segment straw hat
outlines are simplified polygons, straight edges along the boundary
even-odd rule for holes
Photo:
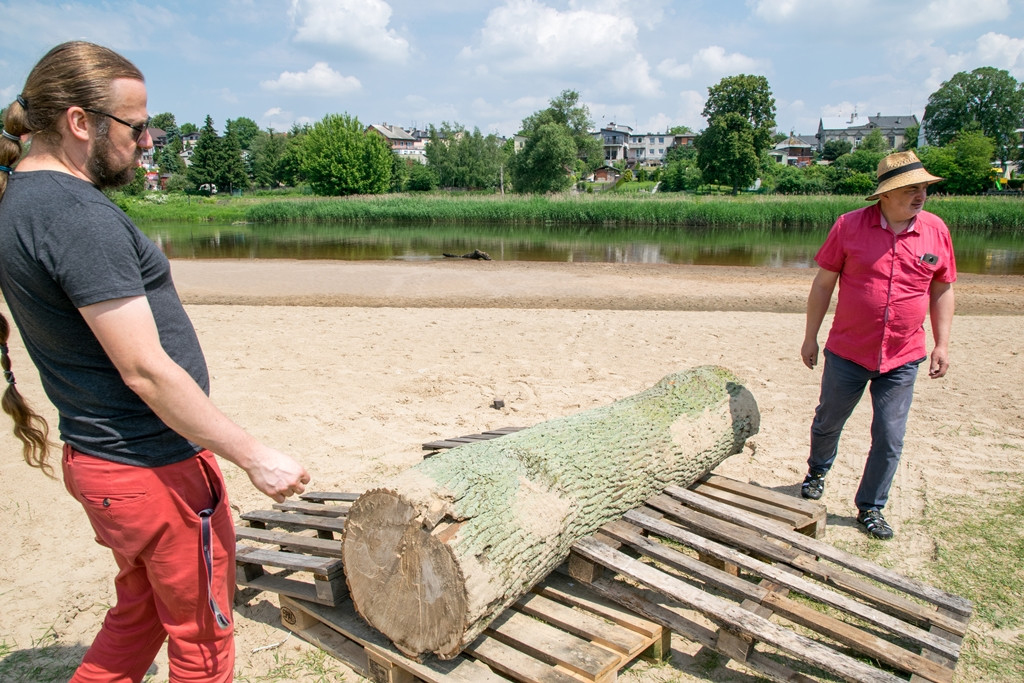
[[[931,184],[945,180],[927,172],[918,158],[912,151],[892,153],[880,160],[877,169],[877,179],[878,185],[874,193],[865,200],[870,201],[878,199],[880,195],[905,186],[922,183]]]

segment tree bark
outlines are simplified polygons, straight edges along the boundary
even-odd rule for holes
[[[759,428],[759,412],[752,394],[725,368],[706,366],[667,376],[648,390],[605,406],[546,422],[494,440],[470,444],[435,455],[362,496],[353,504],[347,519],[343,543],[343,558],[350,594],[357,612],[410,657],[432,652],[444,659],[454,657],[498,615],[566,558],[574,542],[671,485],[688,486],[740,449]]]

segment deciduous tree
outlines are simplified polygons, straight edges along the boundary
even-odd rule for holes
[[[249,173],[254,184],[258,187],[273,187],[281,183],[280,176],[280,168],[287,149],[287,140],[284,134],[277,133],[270,127],[265,131],[260,131],[250,144],[249,155]]]
[[[743,118],[750,126],[752,131],[752,142],[757,158],[770,147],[775,126],[775,101],[766,77],[741,74],[736,76],[722,78],[717,85],[708,88],[708,98],[702,113],[711,127],[717,118],[730,114],[736,114]]]
[[[841,156],[852,152],[852,143],[847,140],[840,140],[830,140],[825,143],[822,149],[821,159],[828,161],[834,161]]]
[[[1013,157],[1018,143],[1017,131],[1024,120],[1024,88],[1008,71],[991,67],[981,67],[969,72],[958,72],[930,96],[923,117],[926,138],[930,144],[940,146],[948,144],[960,131],[978,129],[996,143],[995,154],[1004,164]]]
[[[755,144],[755,130],[746,117],[736,112],[727,112],[716,115],[708,127],[696,140],[698,153],[697,160],[705,182],[729,185],[735,195],[740,188],[746,188],[753,184],[757,178],[758,156]]]
[[[528,138],[523,147],[510,161],[510,169],[514,190],[521,193],[541,193],[562,191],[569,188],[573,181],[572,175],[574,165],[578,158],[578,148],[566,126],[555,123],[547,123],[542,125]]]
[[[260,132],[258,125],[251,118],[245,117],[240,117],[233,120],[227,120],[225,126],[225,134],[235,134],[241,149],[246,150],[250,149],[251,143]]]
[[[928,147],[918,150],[921,160],[930,173],[945,178],[942,182],[936,184],[935,190],[955,194],[979,194],[991,187],[992,181],[991,175],[992,171],[991,161],[995,147],[995,142],[979,131],[964,131],[957,135],[950,144],[943,147]]]
[[[499,184],[501,169],[505,162],[505,154],[501,141],[494,135],[483,136],[478,127],[471,132],[457,123],[443,122],[440,127],[430,126],[430,138],[426,144],[426,158],[442,187],[466,188],[471,189],[496,188]]]
[[[602,163],[603,158],[602,145],[590,132],[593,125],[588,107],[579,103],[579,94],[572,90],[566,90],[550,102],[550,106],[529,116],[523,120],[520,134],[527,139],[523,149],[509,161],[514,188],[518,192],[554,191],[568,188],[573,182],[573,176],[582,177]]]
[[[355,116],[330,114],[315,124],[303,140],[301,169],[316,194],[333,196],[356,194],[377,194],[386,192],[390,188],[392,152],[383,138],[375,134],[366,134],[365,128]]]

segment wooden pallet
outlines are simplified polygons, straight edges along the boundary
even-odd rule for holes
[[[972,607],[969,601],[913,580],[748,511],[680,487],[669,487],[665,492],[574,545],[570,571],[602,595],[775,681],[813,681],[827,675],[850,681],[916,681],[951,682]],[[717,565],[704,562],[699,558],[715,558]]]
[[[508,609],[456,658],[445,662],[432,657],[419,661],[405,657],[384,637],[356,615],[350,601],[331,607],[285,597],[281,598],[283,625],[347,664],[359,674],[378,683],[396,683],[419,680],[436,683],[507,681],[566,683],[615,681],[619,670],[639,657],[659,661],[670,651],[670,631],[603,598],[583,584],[556,572]]]
[[[908,578],[819,541],[825,526],[825,506],[716,475],[709,475],[688,489],[674,486],[574,545],[568,562],[557,572],[508,610],[474,644],[454,660],[417,662],[400,655],[386,638],[356,616],[333,565],[316,564],[340,558],[340,541],[333,536],[344,528],[344,517],[356,493],[315,493],[302,495],[302,502],[275,505],[273,510],[242,515],[251,527],[239,527],[239,584],[281,593],[282,623],[374,681],[604,681],[615,680],[618,671],[643,653],[657,658],[667,652],[673,632],[735,661],[769,679],[781,681],[815,681],[826,675],[850,681],[951,681],[972,608],[970,602]],[[503,434],[485,433],[435,442],[439,450]],[[261,551],[286,555],[275,563],[254,552],[251,543],[263,544]],[[283,568],[291,579],[268,579],[267,567]],[[309,555],[308,566],[296,558]]]
[[[492,439],[519,431],[523,428],[521,427],[507,427],[499,429],[489,430],[484,432],[423,443],[422,448],[429,451],[438,451],[452,448],[479,441]]]
[[[236,582],[258,591],[264,590],[326,605],[336,605],[348,595],[343,572],[340,534],[344,528],[344,519],[358,494],[347,493],[307,494],[302,501],[274,504],[272,510],[243,513],[240,518],[249,524],[236,526]]]

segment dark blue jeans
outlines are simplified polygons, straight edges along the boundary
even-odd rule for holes
[[[919,365],[924,359],[906,364],[884,373],[869,370],[853,362],[837,356],[826,349],[820,396],[811,427],[809,469],[814,472],[828,472],[837,457],[839,439],[844,426],[863,394],[865,388],[869,383],[872,403],[871,444],[861,481],[855,499],[857,510],[882,509],[887,502],[890,488],[900,460],[913,391]]]

